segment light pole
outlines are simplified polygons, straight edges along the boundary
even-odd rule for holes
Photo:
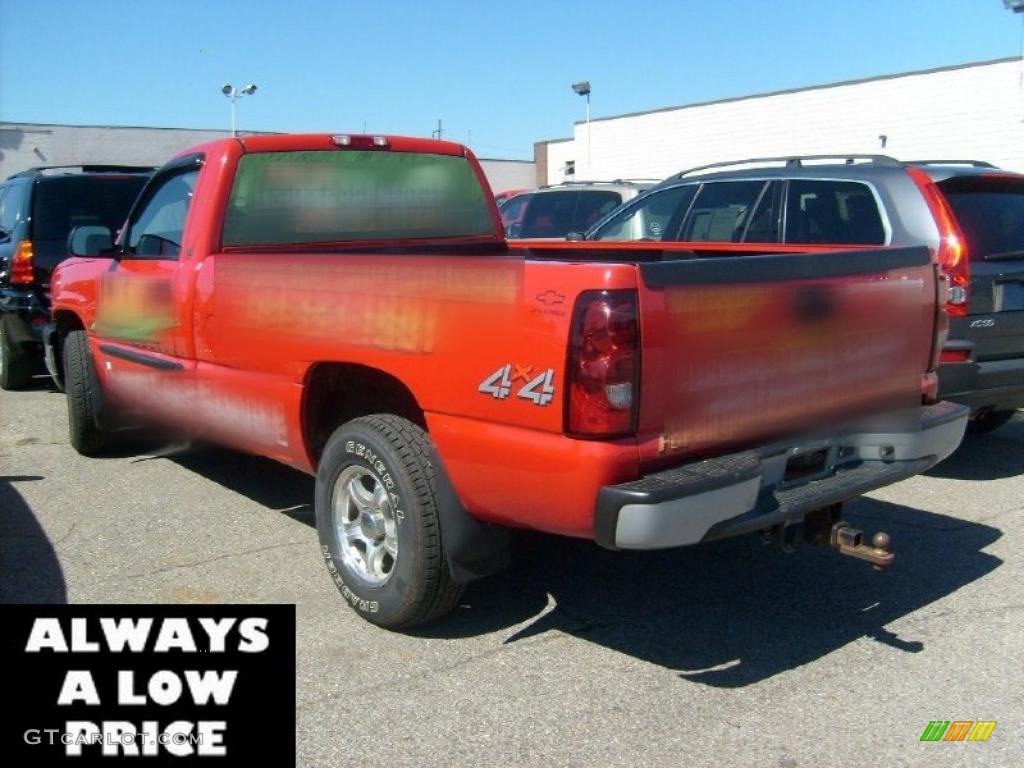
[[[220,90],[231,101],[231,134],[232,138],[236,135],[235,104],[238,99],[246,95],[253,95],[257,90],[256,84],[250,84],[239,90],[230,84],[225,83]]]
[[[574,92],[579,95],[586,97],[586,114],[587,136],[587,174],[590,175],[591,157],[591,110],[590,101],[591,87],[589,81],[580,81],[571,86]],[[1020,1],[1024,4],[1024,0]]]
[[[1003,0],[1004,8],[1011,11],[1015,14],[1024,14],[1024,0]],[[1019,78],[1019,84],[1022,94],[1024,94],[1024,25],[1022,25],[1022,41],[1021,70]],[[1024,15],[1021,20],[1024,21]],[[1021,121],[1024,122],[1024,117]]]

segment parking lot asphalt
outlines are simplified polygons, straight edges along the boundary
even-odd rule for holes
[[[151,446],[143,453],[88,460],[67,444],[65,398],[41,382],[28,391],[0,394],[0,602],[280,602],[297,604],[297,749],[299,766],[336,766],[635,766],[1020,765],[1024,759],[1024,599],[1024,413],[990,436],[968,437],[959,452],[932,471],[847,504],[847,518],[869,533],[882,528],[892,534],[897,562],[887,574],[829,552],[805,547],[787,556],[753,536],[677,551],[613,554],[586,542],[527,533],[514,535],[512,568],[473,585],[452,617],[411,634],[394,634],[366,624],[343,604],[318,555],[312,510],[313,479],[267,460],[204,446]],[[987,743],[921,743],[921,733],[933,719],[999,721]]]

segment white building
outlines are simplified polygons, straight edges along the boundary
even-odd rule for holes
[[[113,126],[85,126],[0,122],[0,180],[20,171],[39,166],[90,164],[107,164],[160,166],[178,152],[191,146],[225,137],[228,133],[223,130]],[[481,159],[480,163],[494,191],[536,186],[536,174],[534,163],[529,161]],[[265,132],[244,131],[246,135]]]
[[[903,159],[981,159],[1012,170],[1024,171],[1024,84],[1021,59],[1016,57],[755,95],[600,118],[575,123],[573,137],[537,143],[534,148],[538,175],[546,184],[575,179],[663,178],[684,169],[718,161],[811,154],[880,153]]]

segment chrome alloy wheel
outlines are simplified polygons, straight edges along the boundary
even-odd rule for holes
[[[390,499],[380,478],[369,469],[359,466],[349,466],[341,472],[335,482],[332,494],[332,516],[339,551],[347,571],[368,585],[375,587],[384,584],[393,572],[398,552],[397,524]]]

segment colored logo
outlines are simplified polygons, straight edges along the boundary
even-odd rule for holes
[[[997,724],[997,721],[930,721],[921,736],[920,741],[945,741],[949,742],[956,741],[987,741]]]

